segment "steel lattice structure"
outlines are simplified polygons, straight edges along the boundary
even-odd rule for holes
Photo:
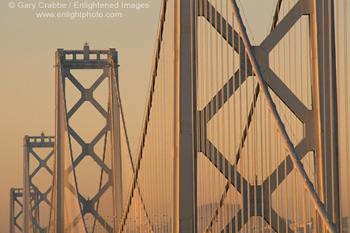
[[[334,1],[312,0],[277,2],[270,33],[258,45],[252,46],[236,0],[226,0],[226,7],[214,0],[163,0],[147,105],[135,165],[131,155],[119,93],[118,55],[115,49],[92,51],[86,43],[83,50],[56,50],[56,102],[55,141],[44,142],[46,137],[24,137],[24,191],[11,190],[11,203],[20,203],[16,199],[23,194],[24,232],[30,232],[29,227],[34,226],[45,232],[36,222],[39,217],[35,214],[41,201],[50,204],[47,195],[52,190],[49,233],[87,232],[85,214],[91,214],[95,220],[93,232],[97,221],[108,232],[171,232],[175,233],[265,231],[290,233],[308,229],[305,224],[313,223],[316,232],[342,232],[342,201],[341,195],[340,158],[340,121],[346,121],[346,140],[350,131],[345,117],[340,116],[339,91],[339,63],[336,24]],[[105,124],[89,143],[72,125],[72,119],[87,101],[102,116]],[[91,199],[80,191],[76,171],[88,157],[101,169],[99,189]],[[32,182],[33,177],[42,167],[53,175],[53,188],[42,192]],[[97,69],[102,72],[89,87],[84,86],[74,71]],[[31,149],[43,145],[54,148],[54,171],[46,165],[53,152],[42,160]],[[121,137],[124,135],[131,164],[130,174],[123,174]],[[94,92],[106,79],[108,83],[107,109],[98,101]],[[113,213],[113,224],[109,223],[98,206],[102,198],[107,198]],[[67,81],[79,92],[79,99],[68,109]],[[124,175],[131,175],[129,195],[123,199]],[[40,165],[29,174],[29,154],[37,159]],[[11,208],[11,226],[15,227],[19,214],[15,216]],[[96,147],[104,139],[103,155],[97,153]],[[105,160],[106,150],[110,155],[110,164]],[[74,140],[79,150],[72,150]],[[345,61],[342,76],[347,74]],[[349,111],[346,92],[346,106],[344,111]],[[348,158],[344,167],[349,168],[350,162]],[[294,46],[290,33],[294,32]],[[345,91],[348,85],[345,78]],[[300,32],[300,41],[296,39]]]
[[[34,182],[34,178],[38,177],[38,171],[44,170],[52,176],[53,173],[52,168],[52,164],[49,164],[49,159],[53,157],[54,151],[54,136],[45,136],[43,132],[40,136],[24,136],[24,153],[23,157],[24,169],[24,182],[23,193],[24,197],[23,201],[24,221],[24,232],[28,232],[32,231],[34,232],[43,233],[47,232],[47,222],[40,222],[40,216],[39,214],[43,212],[40,210],[41,204],[45,205],[49,207],[51,198],[50,194],[52,189],[51,183],[46,186],[48,186],[47,190],[40,190],[39,186]],[[29,194],[32,189],[37,196],[37,200],[34,205],[30,202],[29,198]],[[39,152],[41,148],[46,148],[50,149],[47,154],[43,155]],[[38,165],[31,171],[30,167],[35,165],[35,160]],[[37,215],[35,217],[35,212]],[[36,212],[33,210],[37,210]]]
[[[59,49],[56,54],[56,89],[58,94],[56,97],[56,106],[60,109],[56,111],[56,148],[55,152],[56,164],[56,184],[57,189],[54,194],[57,208],[54,210],[56,217],[53,231],[62,232],[67,221],[73,221],[73,229],[77,220],[68,220],[63,217],[65,196],[61,193],[63,188],[69,186],[73,188],[74,184],[68,181],[68,183],[64,180],[64,176],[70,176],[72,173],[87,156],[90,156],[93,160],[107,175],[107,181],[90,200],[79,192],[73,196],[78,195],[78,199],[81,205],[82,216],[89,213],[109,232],[112,232],[115,227],[110,225],[105,218],[98,211],[98,203],[108,189],[112,189],[114,199],[110,200],[114,204],[113,211],[114,216],[120,216],[122,209],[122,188],[120,140],[120,115],[119,108],[116,97],[115,81],[114,76],[118,77],[118,66],[117,53],[115,49],[105,50],[90,50],[88,45],[84,45],[84,50],[67,50]],[[101,131],[95,136],[91,142],[84,141],[69,123],[69,119],[77,112],[82,105],[86,101],[90,102],[103,117],[106,121],[105,125]],[[102,73],[95,81],[90,88],[84,88],[76,77],[74,77],[71,71],[81,69],[102,69]],[[103,139],[103,138],[110,131],[111,141],[112,167],[108,166],[102,158],[98,156],[94,148],[97,143]],[[96,89],[105,79],[108,79],[109,87],[109,106],[107,111],[98,103],[93,94]],[[65,154],[65,147],[70,144],[70,140],[76,140],[82,149],[80,154],[72,161],[73,167],[64,168],[60,161],[66,156],[70,160],[70,154]],[[65,98],[65,86],[66,80],[70,80],[81,94],[81,98],[75,103],[71,109],[66,109]],[[73,139],[63,138],[66,133]],[[120,217],[113,220],[115,225]],[[81,60],[77,57],[82,54]]]
[[[10,193],[10,233],[20,232],[24,232],[24,230],[25,230],[23,225],[24,221],[24,208],[23,204],[24,202],[23,192],[23,188],[11,188]],[[32,189],[31,189],[29,202],[32,207],[33,205],[33,208],[31,208],[29,220],[37,224],[40,216],[39,213],[39,205],[38,207],[39,199],[39,195]],[[38,228],[36,232],[40,232]]]
[[[324,6],[321,10],[322,1],[315,1],[313,6],[312,1],[302,0],[297,2],[277,26],[263,41],[260,45],[253,48],[257,60],[264,79],[267,85],[296,116],[303,124],[305,128],[305,136],[295,147],[295,151],[301,161],[309,151],[315,151],[318,165],[316,188],[320,197],[327,198],[322,201],[327,203],[326,208],[331,218],[337,219],[336,225],[340,230],[338,159],[338,141],[337,122],[330,119],[337,119],[337,92],[329,90],[336,90],[335,56],[330,56],[334,53],[334,16],[328,16],[328,8],[333,12],[333,5]],[[209,1],[202,0],[200,5],[204,8],[198,10],[199,17],[204,17],[234,49],[240,56],[240,68],[204,108],[198,112],[198,119],[204,119],[198,123],[201,130],[199,134],[201,139],[199,152],[203,152],[214,165],[231,183],[244,198],[243,207],[245,213],[251,213],[251,216],[243,215],[241,210],[233,220],[227,225],[226,230],[239,231],[242,227],[243,222],[247,223],[250,217],[255,216],[253,211],[247,211],[257,208],[257,216],[265,216],[265,219],[276,232],[279,225],[281,229],[286,229],[286,223],[270,206],[271,195],[293,170],[293,163],[289,154],[284,162],[283,160],[278,166],[262,184],[255,187],[236,171],[235,164],[231,164],[207,138],[206,133],[207,124],[223,106],[245,80],[244,77],[253,75],[251,61],[246,59],[246,49],[243,43],[243,39],[232,39],[240,37],[236,30],[232,36],[232,27],[228,23],[228,30],[220,25],[227,25],[226,21]],[[326,32],[330,31],[332,40],[326,42],[325,55],[312,50],[317,58],[312,65],[312,85],[317,91],[313,92],[313,97],[316,101],[315,109],[309,110],[301,101],[281,80],[269,66],[269,53],[303,15],[310,16],[310,31],[311,43],[318,44],[323,43],[324,36],[320,32]],[[260,90],[259,84],[257,85],[245,127],[241,137],[241,149],[245,142]],[[326,18],[331,17],[333,31],[326,25],[321,22],[322,9],[326,14]],[[329,97],[322,96],[321,90],[326,89],[326,93],[333,93]],[[327,132],[324,138],[318,138],[314,135],[320,135],[321,132]],[[238,229],[235,229],[235,218],[238,218]],[[321,81],[324,76],[331,77],[325,82]],[[238,163],[240,156],[240,149],[236,153]],[[333,128],[334,132],[329,132],[325,128]],[[323,171],[333,171],[332,175]],[[287,232],[294,232],[289,227]],[[329,64],[324,68],[321,64]],[[327,101],[325,107],[323,101]],[[330,154],[336,154],[332,158]],[[323,231],[320,227],[318,231]],[[226,186],[228,188],[229,182]]]
[[[158,62],[162,58],[160,54],[164,29],[166,22],[166,10],[172,7],[173,19],[173,45],[172,55],[173,59],[174,100],[173,125],[174,134],[173,155],[173,193],[172,232],[197,232],[197,158],[197,152],[202,152],[216,168],[228,181],[218,207],[206,231],[209,232],[225,199],[228,188],[232,186],[240,193],[242,206],[239,212],[233,217],[222,231],[238,232],[253,217],[263,217],[265,221],[275,232],[293,232],[286,221],[274,211],[270,202],[273,194],[295,168],[300,175],[303,185],[307,189],[317,211],[316,226],[318,232],[330,231],[335,232],[340,230],[340,215],[339,200],[337,104],[334,25],[333,2],[301,0],[296,2],[282,20],[277,25],[278,13],[271,32],[259,46],[251,46],[236,1],[230,1],[231,11],[239,27],[237,33],[210,1],[196,1],[174,0],[172,5],[164,0],[162,10],[153,73],[144,129],[141,136],[146,136],[154,92]],[[263,96],[288,153],[283,161],[282,160],[261,184],[253,183],[241,174],[236,167],[241,157],[240,153],[245,146],[247,135],[256,106],[259,93]],[[310,46],[309,55],[312,59],[310,65],[312,97],[313,102],[311,110],[301,101],[269,66],[269,54],[303,15],[309,18],[308,26]],[[204,32],[214,31],[239,54],[239,69],[208,102],[202,109],[197,109],[198,69],[198,51],[198,18],[203,18],[213,27]],[[207,136],[207,125],[229,100],[231,96],[255,75],[258,83],[253,94],[249,112],[246,117],[247,121],[241,133],[239,151],[235,152],[236,162],[232,164]],[[273,92],[277,97],[301,123],[304,129],[304,138],[294,147],[273,101],[269,90]],[[312,184],[300,161],[310,151],[315,154],[315,184]],[[210,66],[213,61],[208,59],[205,66]],[[138,156],[138,165],[142,158],[142,151]],[[209,48],[211,56],[215,49]],[[138,173],[141,166],[135,168]],[[133,180],[138,180],[135,174]],[[124,225],[119,229],[123,230]]]
[[[10,233],[15,233],[15,229],[17,229],[21,232],[23,232],[22,226],[23,227],[22,223],[20,223],[18,219],[19,219],[22,214],[23,216],[23,207],[22,200],[21,200],[23,196],[23,189],[19,189],[11,188],[10,193]]]

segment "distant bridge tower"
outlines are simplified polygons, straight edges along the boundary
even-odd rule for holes
[[[30,204],[29,214],[24,215],[24,207],[23,205],[24,201],[23,192],[23,188],[11,188],[10,191],[10,233],[21,232],[45,232],[46,229],[39,226],[40,221],[39,208],[39,203],[42,201],[39,201],[39,195],[32,188],[29,196],[29,201],[25,201]],[[27,225],[27,229],[24,229],[24,223],[28,224]],[[30,224],[30,228],[28,227]]]
[[[52,160],[49,160],[53,157],[54,137],[52,136],[45,136],[43,132],[40,136],[25,136],[23,142],[23,170],[24,174],[23,179],[23,233],[47,233],[47,217],[50,204],[52,184]]]
[[[120,136],[120,112],[117,100],[118,64],[117,53],[115,49],[105,50],[90,50],[86,43],[83,50],[68,50],[58,49],[56,53],[56,116],[55,125],[56,133],[55,154],[54,191],[49,232],[61,233],[66,232],[86,231],[84,216],[89,213],[94,217],[94,229],[97,223],[109,233],[113,233],[121,218],[122,210],[122,178]],[[104,117],[105,125],[89,143],[71,124],[71,118],[87,101]],[[78,183],[85,177],[76,175],[74,171],[83,161],[87,161],[88,157],[94,161],[91,165],[97,165],[105,175],[100,181],[100,188],[92,198],[88,198],[84,193],[80,192]],[[100,74],[89,88],[84,87],[80,82],[86,77],[74,77],[74,70],[102,70]],[[103,104],[98,102],[93,93],[106,78],[108,81],[108,89],[103,91],[108,94],[108,110]],[[66,85],[69,80],[80,93],[80,99],[72,105],[71,109],[67,109],[67,101],[71,97],[66,95]],[[107,219],[105,214],[101,214],[101,202],[103,198],[108,198],[108,206],[113,209],[108,217],[113,217],[113,224],[111,225],[111,219]],[[103,155],[96,148],[96,143],[105,141]],[[85,129],[96,123],[95,121],[86,123]],[[79,149],[73,146],[72,141],[77,142]],[[112,189],[112,197],[105,194]],[[106,142],[109,147],[106,148]]]
[[[11,233],[15,233],[16,231],[23,232],[23,221],[21,223],[20,219],[22,218],[23,219],[23,189],[21,188],[11,188],[10,191],[10,227],[9,232]]]

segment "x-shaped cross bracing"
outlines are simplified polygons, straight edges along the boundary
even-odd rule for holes
[[[37,200],[32,203],[31,210],[33,211],[39,208],[41,203],[44,202],[50,207],[50,201],[48,196],[52,189],[52,186],[50,186],[45,190],[41,190],[33,181],[33,179],[41,169],[45,170],[52,176],[54,171],[49,167],[48,162],[54,153],[54,140],[53,142],[54,137],[50,137],[42,135],[41,137],[31,137],[25,136],[26,143],[26,154],[28,162],[28,167],[31,162],[31,158],[35,158],[38,163],[37,167],[31,172],[28,174],[29,182],[29,187],[33,189],[36,196]],[[38,155],[38,153],[33,149],[38,149],[40,148],[53,148],[48,153],[42,157]],[[46,232],[46,228],[41,227],[38,222],[33,219],[33,223],[37,229],[41,232]]]
[[[81,84],[72,74],[69,69],[66,72],[65,77],[80,91],[81,95],[80,99],[78,100],[68,112],[66,118],[67,116],[68,121],[86,101],[90,102],[94,107],[106,120],[106,124],[97,134],[90,143],[85,142],[73,128],[68,124],[68,132],[82,148],[82,152],[74,159],[73,163],[73,167],[69,167],[67,170],[68,174],[72,172],[73,168],[75,169],[84,158],[89,155],[96,163],[107,175],[108,179],[98,191],[91,200],[88,200],[78,193],[78,198],[82,205],[83,215],[90,213],[99,221],[101,225],[105,227],[108,232],[112,232],[114,230],[101,215],[96,211],[94,207],[99,200],[110,187],[112,187],[113,182],[112,175],[113,175],[112,171],[99,156],[95,153],[94,148],[95,146],[103,137],[106,134],[110,127],[108,120],[108,113],[98,102],[93,95],[94,92],[104,80],[108,77],[109,73],[109,66],[108,68],[104,68],[102,73],[92,85],[90,88],[84,88]],[[69,188],[74,194],[74,189],[73,185],[69,183]]]
[[[198,16],[204,17],[217,31],[237,53],[240,52],[240,67],[222,88],[217,93],[202,110],[197,112],[200,145],[198,151],[203,153],[209,160],[224,176],[228,180],[220,201],[219,206],[210,223],[206,230],[209,231],[218,214],[218,210],[222,205],[230,184],[240,193],[243,200],[241,208],[236,215],[226,226],[223,230],[235,232],[240,230],[248,221],[250,217],[257,216],[261,216],[276,231],[285,232],[287,228],[289,233],[294,231],[286,226],[286,222],[281,218],[271,206],[271,195],[293,170],[293,163],[289,155],[278,166],[261,184],[251,185],[237,170],[237,163],[240,157],[240,149],[236,154],[236,163],[232,165],[207,137],[207,124],[224,105],[245,80],[245,77],[252,76],[252,68],[249,59],[245,59],[246,55],[244,45],[237,32],[232,30],[232,28],[209,1],[205,0],[199,0],[199,5],[203,8],[198,10]],[[279,78],[268,66],[268,54],[302,16],[310,13],[309,1],[305,0],[299,0],[277,26],[255,50],[255,54],[259,61],[261,61],[260,67],[266,82],[271,89],[305,126],[305,137],[294,147],[300,160],[310,151],[315,150],[310,145],[313,139],[311,133],[313,125],[311,121],[313,112],[306,107]],[[259,85],[257,85],[250,111],[247,118],[246,126],[243,131],[240,143],[240,148],[244,148],[244,143],[247,136],[247,129],[249,128],[259,92]],[[235,33],[232,38],[232,31]]]
[[[66,116],[68,120],[72,117],[77,110],[82,106],[85,101],[89,101],[106,120],[106,124],[90,143],[86,143],[72,127],[68,124],[68,132],[78,143],[82,148],[82,152],[77,156],[73,162],[73,167],[72,166],[67,169],[68,174],[72,172],[78,165],[88,154],[108,176],[108,180],[98,191],[93,198],[88,200],[78,193],[78,199],[82,205],[83,215],[90,212],[100,224],[105,227],[108,232],[113,232],[113,228],[107,222],[98,212],[98,210],[94,207],[98,202],[99,200],[109,188],[113,186],[113,174],[112,169],[107,166],[103,160],[95,153],[94,148],[95,146],[111,128],[111,124],[109,114],[96,100],[93,96],[94,92],[98,87],[110,74],[110,66],[112,66],[114,76],[116,73],[116,64],[112,63],[107,67],[103,68],[103,72],[90,88],[86,89],[80,83],[71,73],[69,69],[63,76],[70,80],[73,85],[80,91],[81,95],[80,99],[78,100],[68,112]],[[141,193],[140,194],[141,204],[150,225],[151,225],[145,205]],[[68,187],[74,194],[74,186],[68,182]],[[78,222],[79,216],[75,217],[77,221],[73,221],[71,228]],[[117,83],[116,77],[109,77]],[[111,87],[117,92],[116,87]],[[138,185],[137,187],[138,191],[140,192]],[[132,160],[131,163],[133,167]]]

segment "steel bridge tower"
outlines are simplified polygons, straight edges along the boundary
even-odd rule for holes
[[[300,161],[309,151],[314,152],[315,160],[315,187],[318,196],[323,203],[331,220],[335,223],[337,230],[340,231],[338,148],[337,98],[335,52],[334,1],[312,0],[299,0],[260,45],[248,48],[242,43],[238,45],[233,45],[233,34],[225,29],[225,20],[210,2],[198,0],[175,0],[173,5],[174,15],[174,41],[173,46],[174,56],[174,81],[175,85],[174,122],[175,137],[174,142],[174,159],[173,164],[174,174],[173,213],[174,219],[172,232],[196,232],[197,207],[196,200],[197,193],[196,188],[197,175],[196,170],[197,152],[202,150],[196,146],[207,142],[197,143],[197,128],[205,128],[204,123],[198,121],[201,112],[197,110],[196,94],[196,67],[198,62],[197,55],[197,22],[199,17],[205,17],[225,40],[230,41],[230,46],[235,46],[235,50],[245,51],[252,49],[263,78],[268,86],[303,123],[305,131],[305,138],[295,148]],[[311,70],[312,109],[308,109],[280,80],[272,71],[269,65],[269,54],[272,50],[300,18],[305,15],[309,18],[309,30]],[[286,163],[286,172],[282,166],[274,174],[282,177],[284,172],[288,175],[293,168],[293,163],[288,155]],[[316,232],[326,232],[323,221],[317,213],[316,224]],[[217,167],[223,174],[223,164],[227,165],[227,161],[220,162],[219,155],[214,154]],[[269,205],[267,200],[256,200],[250,199],[250,205],[256,201],[260,207],[262,203]],[[251,61],[247,65],[244,54],[239,63],[251,68]],[[204,12],[196,6],[207,4],[207,8]],[[276,226],[283,221],[279,221],[270,223]],[[235,32],[234,36],[241,36],[242,32]],[[232,85],[228,92],[236,91]],[[224,100],[220,99],[220,106],[215,106],[221,108]],[[268,212],[273,210],[263,209],[258,211],[264,211]],[[199,132],[202,139],[205,132]],[[259,192],[265,192],[268,190],[260,190]],[[272,185],[278,187],[278,183]],[[231,24],[228,29],[232,30]]]
[[[47,184],[47,189],[42,191],[42,186],[35,182],[34,179],[43,175],[47,175],[51,178],[53,173],[52,166],[49,161],[53,156],[54,138],[53,136],[45,136],[43,132],[40,136],[25,136],[23,142],[23,148],[24,152],[23,157],[23,168],[24,173],[23,180],[23,217],[24,221],[23,228],[23,232],[28,233],[32,232],[35,233],[47,233],[47,222],[41,221],[40,215],[49,214],[43,212],[43,204],[49,208],[50,204],[52,184]],[[31,172],[30,168],[35,166],[35,164],[39,164]],[[50,149],[44,153],[41,150],[46,148]],[[33,204],[33,194],[35,196]]]
[[[58,49],[56,53],[56,114],[55,127],[56,131],[55,136],[55,163],[54,198],[55,213],[51,213],[54,217],[52,220],[53,232],[60,233],[66,232],[67,227],[74,228],[82,219],[68,219],[65,208],[72,207],[64,205],[68,197],[64,190],[68,187],[74,187],[74,179],[67,181],[67,176],[71,176],[83,160],[90,156],[93,160],[107,175],[107,181],[90,200],[84,194],[74,190],[69,194],[77,198],[80,204],[76,206],[78,215],[81,213],[83,218],[85,214],[90,213],[108,232],[112,233],[120,221],[122,212],[122,178],[120,136],[120,112],[117,97],[116,88],[118,80],[118,61],[116,49],[104,50],[91,50],[86,43],[83,50],[68,50]],[[102,130],[95,136],[91,142],[84,141],[82,137],[75,130],[70,124],[70,118],[77,112],[84,102],[90,102],[104,118],[106,123]],[[113,220],[114,224],[112,226],[99,212],[97,204],[106,193],[107,189],[112,189],[113,197],[109,202],[113,205]],[[72,73],[73,70],[83,70],[93,70],[97,69],[102,70],[102,74],[95,81],[90,88],[85,88]],[[103,139],[103,136],[107,136],[107,132],[110,132],[111,166],[106,163],[94,148],[97,143]],[[107,78],[109,87],[108,104],[108,110],[105,110],[99,102],[94,97],[94,90]],[[66,83],[68,79],[81,94],[81,98],[75,103],[71,109],[67,109],[66,100]],[[70,166],[71,146],[71,140],[76,140],[81,148],[82,154],[76,155]]]
[[[47,233],[47,222],[44,220],[48,213],[45,212],[45,207],[50,207],[50,195],[52,187],[51,179],[52,173],[52,165],[49,160],[53,157],[54,136],[45,136],[43,132],[40,136],[25,136],[23,142],[23,188],[18,189],[12,188],[10,191],[10,232],[13,233],[17,231],[29,233]],[[48,183],[42,180],[43,174],[48,177],[50,181]]]

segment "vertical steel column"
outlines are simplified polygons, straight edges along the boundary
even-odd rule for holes
[[[115,49],[110,49],[109,59],[111,64],[114,64],[114,69],[110,69],[109,85],[110,91],[109,99],[110,107],[110,114],[109,118],[111,133],[111,139],[112,147],[111,145],[112,160],[113,182],[113,201],[114,207],[113,211],[114,217],[113,219],[114,223],[114,232],[116,232],[122,217],[123,210],[122,187],[122,177],[121,154],[120,115],[120,108],[119,104],[117,100],[116,89],[117,86],[115,82],[119,82],[118,69],[118,64],[117,53]],[[117,78],[114,81],[114,75]]]
[[[33,229],[33,233],[39,233],[43,232],[46,233],[46,230],[38,228],[35,224],[40,224],[39,206],[40,205],[38,205],[34,203],[39,203],[39,195],[34,189],[33,192],[31,196],[31,200],[34,204],[32,208],[31,209],[32,219]]]
[[[174,0],[174,34],[173,55],[174,61],[173,65],[174,71],[174,134],[173,157],[173,224],[172,228],[174,233],[183,232],[191,233],[196,232],[196,213],[197,209],[196,198],[197,159],[197,150],[195,141],[196,119],[196,112],[197,108],[196,99],[196,30],[195,26],[196,20],[195,0]]]
[[[51,203],[56,207],[55,210],[56,233],[64,233],[64,220],[63,216],[64,210],[64,197],[63,193],[64,191],[63,178],[64,180],[63,164],[62,153],[64,153],[64,132],[65,128],[64,119],[64,115],[65,115],[63,103],[61,100],[64,96],[61,96],[62,92],[61,88],[63,83],[63,75],[61,72],[61,61],[64,55],[63,53],[63,49],[58,49],[56,53],[56,87],[55,121],[55,166],[56,174],[54,177],[54,181],[56,184],[57,189],[54,199],[55,203]]]
[[[21,188],[11,188],[10,191],[10,233],[21,232],[23,232],[23,221],[20,222],[19,219],[22,215],[23,218],[23,189]]]
[[[23,232],[26,233],[31,233],[32,231],[32,221],[30,193],[29,176],[29,166],[28,145],[28,136],[25,136],[23,142],[23,162],[24,160],[23,167]]]
[[[313,0],[314,8],[314,13],[310,18],[311,80],[313,88],[312,90],[313,106],[315,125],[315,162],[315,184],[318,195],[323,202],[330,217],[333,221],[340,232],[339,190],[338,151],[337,94],[336,71],[334,11],[334,5],[333,0]],[[324,225],[318,214],[316,216],[316,232],[325,232]]]
[[[14,192],[14,188],[11,188],[10,191],[10,231],[8,232],[13,233],[15,233],[15,217],[14,215],[15,211]]]

